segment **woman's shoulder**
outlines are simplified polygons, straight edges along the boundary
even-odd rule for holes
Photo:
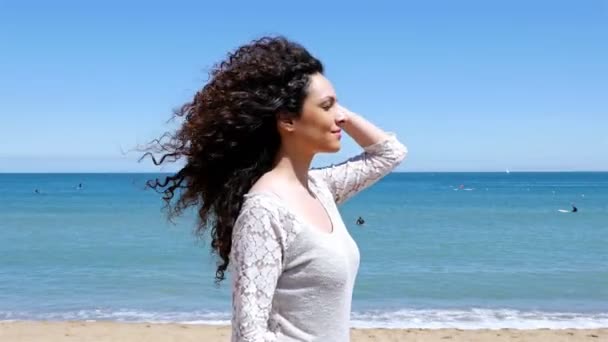
[[[271,192],[263,191],[257,191],[246,194],[237,221],[235,225],[239,227],[248,227],[244,233],[248,234],[254,231],[265,231],[280,240],[285,250],[295,239],[301,229],[298,223],[287,209],[282,204],[279,198]],[[243,230],[238,228],[236,230]]]
[[[312,184],[315,188],[317,192],[324,196],[328,194],[331,198],[331,192],[330,187],[325,178],[323,174],[324,168],[320,168],[318,169],[311,169],[309,172],[309,179]]]
[[[239,219],[253,215],[258,217],[262,216],[266,217],[268,223],[292,230],[295,228],[289,228],[295,225],[291,212],[287,209],[279,196],[273,192],[268,190],[258,190],[245,194],[243,203],[239,215]]]
[[[250,192],[244,195],[244,199],[240,211],[240,215],[253,211],[267,215],[274,219],[280,219],[280,204],[275,197],[277,197],[272,192],[259,190]]]

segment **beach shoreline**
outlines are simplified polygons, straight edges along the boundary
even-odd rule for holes
[[[129,323],[105,321],[90,322],[86,321],[14,321],[10,322],[0,322],[0,341],[21,342],[33,342],[94,341],[98,342],[111,341],[144,341],[148,342],[173,341],[193,341],[218,342],[230,340],[230,327],[225,325],[186,324],[172,323]],[[452,341],[538,341],[542,342],[579,341],[608,341],[608,328],[594,329],[533,329],[529,330],[507,329],[481,329],[475,330],[453,329],[365,329],[353,328],[351,332],[351,341],[356,342],[379,341]]]

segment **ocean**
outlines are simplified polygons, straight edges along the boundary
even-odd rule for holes
[[[608,327],[608,173],[393,173],[349,201],[339,209],[361,252],[361,262],[353,299],[352,325],[356,327],[443,328],[587,328]],[[160,195],[144,188],[145,181],[160,175],[150,174],[0,174],[0,321],[27,320],[105,320],[135,322],[170,322],[224,324],[230,319],[230,280],[214,284],[215,258],[209,251],[209,239],[198,240],[193,233],[195,218],[191,211],[171,224],[162,211]],[[361,226],[354,224],[359,215],[367,221]],[[579,210],[575,213],[570,212],[572,202]]]

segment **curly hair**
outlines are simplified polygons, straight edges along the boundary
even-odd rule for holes
[[[146,185],[162,194],[170,218],[179,215],[186,209],[192,207],[197,208],[198,218],[196,233],[201,236],[210,229],[212,252],[219,256],[215,278],[218,283],[222,280],[229,263],[233,227],[242,206],[244,196],[261,176],[272,168],[281,141],[277,126],[278,114],[296,118],[300,115],[310,82],[310,75],[323,72],[323,65],[302,46],[283,37],[274,37],[263,37],[240,47],[228,55],[226,59],[212,67],[208,83],[194,95],[194,99],[173,112],[174,116],[183,118],[181,125],[175,132],[168,132],[148,145],[146,152],[141,158],[150,157],[155,165],[185,159],[186,165],[174,174],[161,179],[149,180]]]

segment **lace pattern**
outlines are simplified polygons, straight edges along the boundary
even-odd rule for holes
[[[323,168],[311,170],[311,173],[318,175],[327,185],[332,193],[337,204],[341,204],[362,190],[372,185],[395,168],[405,157],[407,153],[407,148],[397,140],[394,134],[390,134],[388,139],[364,148],[365,152],[354,157],[342,163]]]
[[[233,276],[233,290],[232,295],[233,307],[232,328],[233,326],[232,341],[255,342],[276,341],[276,333],[270,330],[268,325],[274,290],[283,266],[283,259],[282,228],[268,207],[263,202],[259,200],[254,203],[246,203],[235,224],[232,237],[231,261]]]

